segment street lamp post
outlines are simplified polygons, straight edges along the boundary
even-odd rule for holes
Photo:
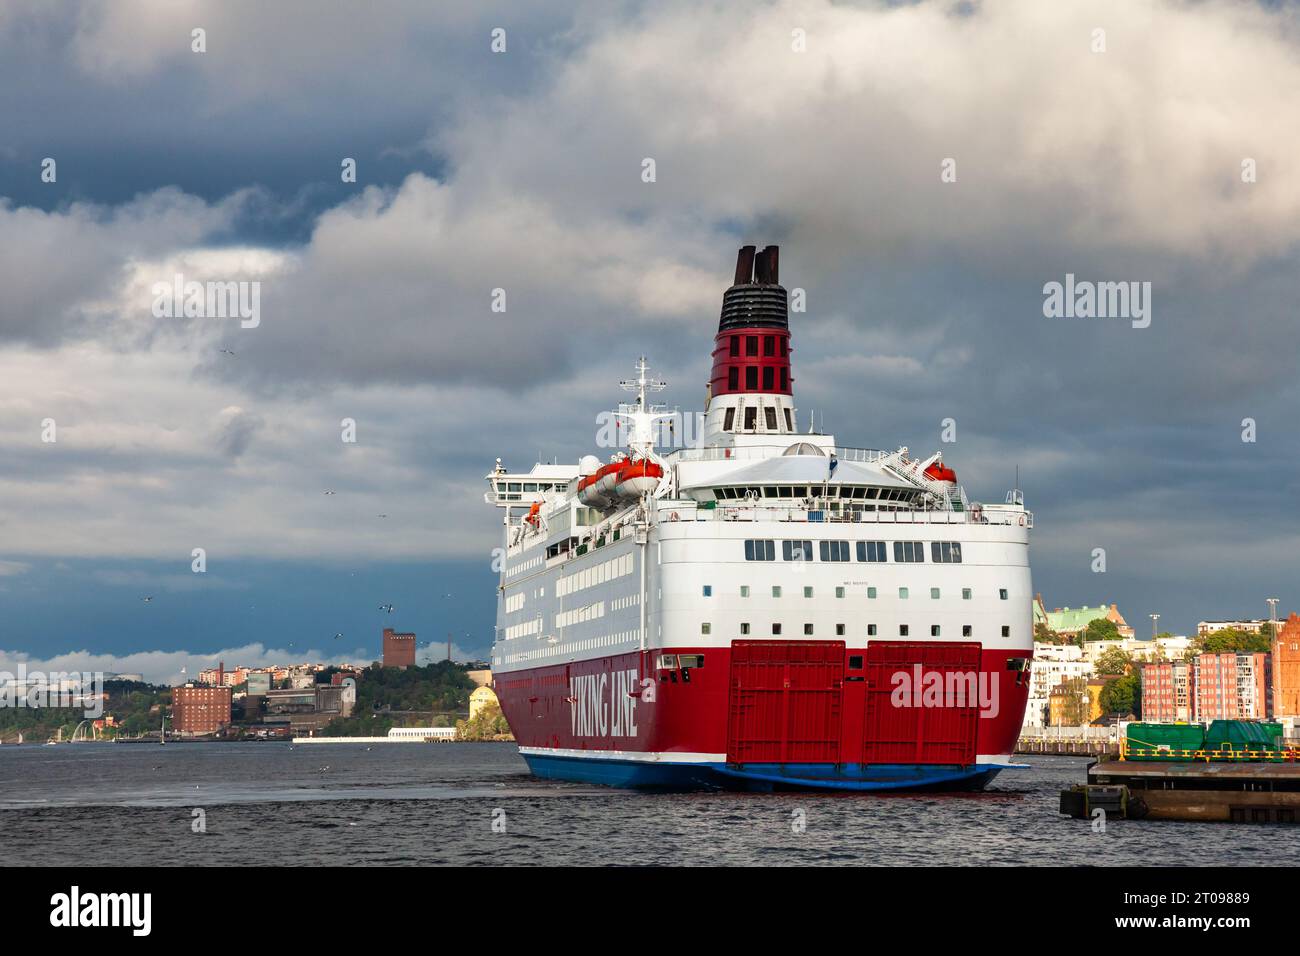
[[[1161,615],[1157,613],[1148,614],[1152,620],[1152,637],[1154,641],[1157,636],[1157,622]]]

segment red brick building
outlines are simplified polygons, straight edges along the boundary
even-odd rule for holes
[[[1194,716],[1193,695],[1193,667],[1188,661],[1166,661],[1146,664],[1141,667],[1141,716],[1143,721],[1162,722],[1190,722]]]
[[[1292,612],[1286,621],[1282,622],[1272,646],[1272,661],[1274,696],[1274,715],[1280,717],[1300,716],[1300,616]]]
[[[384,628],[383,635],[382,662],[384,667],[396,667],[403,668],[415,665],[416,653],[416,635],[412,633],[399,633],[390,628]]]
[[[172,729],[177,733],[208,734],[216,732],[231,722],[232,690],[228,687],[196,686],[192,684],[173,688],[173,716]]]

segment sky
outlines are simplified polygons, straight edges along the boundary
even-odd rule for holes
[[[1196,622],[1297,609],[1297,254],[1300,249],[1300,10],[1291,3],[1176,2],[638,3],[55,2],[7,0],[0,24],[0,669],[43,666],[135,672],[163,681],[214,663],[374,659],[382,626],[416,631],[428,657],[484,658],[492,640],[499,513],[481,499],[495,457],[513,469],[594,453],[597,422],[642,353],[671,385],[663,399],[688,411],[701,408],[718,311],[740,244],[780,244],[782,283],[805,290],[808,311],[791,316],[796,404],[845,445],[943,452],[974,500],[1001,501],[1017,476],[1036,521],[1030,548],[1035,587],[1049,607],[1115,602],[1136,631],[1194,632]],[[1075,281],[1149,283],[1149,320],[1045,315],[1046,285]],[[155,284],[187,281],[259,283],[259,320],[158,315]]]

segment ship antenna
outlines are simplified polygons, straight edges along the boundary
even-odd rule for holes
[[[628,436],[628,447],[645,459],[651,457],[654,446],[654,425],[657,420],[671,418],[673,413],[666,412],[663,407],[650,404],[647,400],[647,392],[658,392],[667,388],[667,382],[656,380],[649,377],[649,366],[645,356],[640,356],[636,365],[637,379],[620,381],[620,387],[626,391],[635,392],[637,396],[635,405],[627,404],[621,405],[616,417],[629,423]]]

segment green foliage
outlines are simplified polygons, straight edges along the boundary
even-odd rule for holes
[[[1062,703],[1059,711],[1061,723],[1067,726],[1078,726],[1087,722],[1089,710],[1086,681],[1082,678],[1074,678],[1061,682],[1053,693],[1063,693]]]
[[[111,680],[104,683],[104,691],[109,695],[104,707],[104,716],[112,715],[119,724],[118,728],[105,728],[105,735],[137,736],[145,732],[157,730],[161,722],[159,710],[170,702],[170,688],[140,682]],[[7,743],[16,741],[20,731],[26,742],[41,743],[48,739],[57,737],[61,728],[65,739],[71,736],[77,725],[84,719],[83,709],[55,708],[2,707],[0,711],[0,738]]]
[[[1140,675],[1135,671],[1107,683],[1100,693],[1099,703],[1104,714],[1122,715],[1140,713],[1141,697],[1141,688]]]
[[[1096,618],[1091,621],[1083,633],[1084,642],[1103,641],[1117,641],[1122,639],[1116,623],[1106,618]]]
[[[1193,657],[1202,653],[1254,652],[1269,652],[1271,648],[1271,638],[1264,634],[1254,634],[1230,628],[1195,637],[1190,644],[1188,654]]]
[[[361,673],[357,682],[357,699],[353,717],[331,720],[319,733],[326,736],[386,736],[390,728],[405,726],[450,726],[450,719],[443,715],[467,711],[470,693],[478,686],[467,676],[464,667],[451,662],[440,662],[403,669],[372,666]]]
[[[1044,622],[1040,621],[1034,625],[1034,641],[1041,643],[1045,643],[1059,645],[1067,643],[1067,638],[1053,630]]]
[[[1096,673],[1104,675],[1118,675],[1126,673],[1132,665],[1132,657],[1120,647],[1111,647],[1106,649],[1099,655],[1095,664]]]
[[[491,703],[484,706],[472,720],[457,721],[458,737],[465,740],[491,740],[510,735],[509,726],[498,704]]]

